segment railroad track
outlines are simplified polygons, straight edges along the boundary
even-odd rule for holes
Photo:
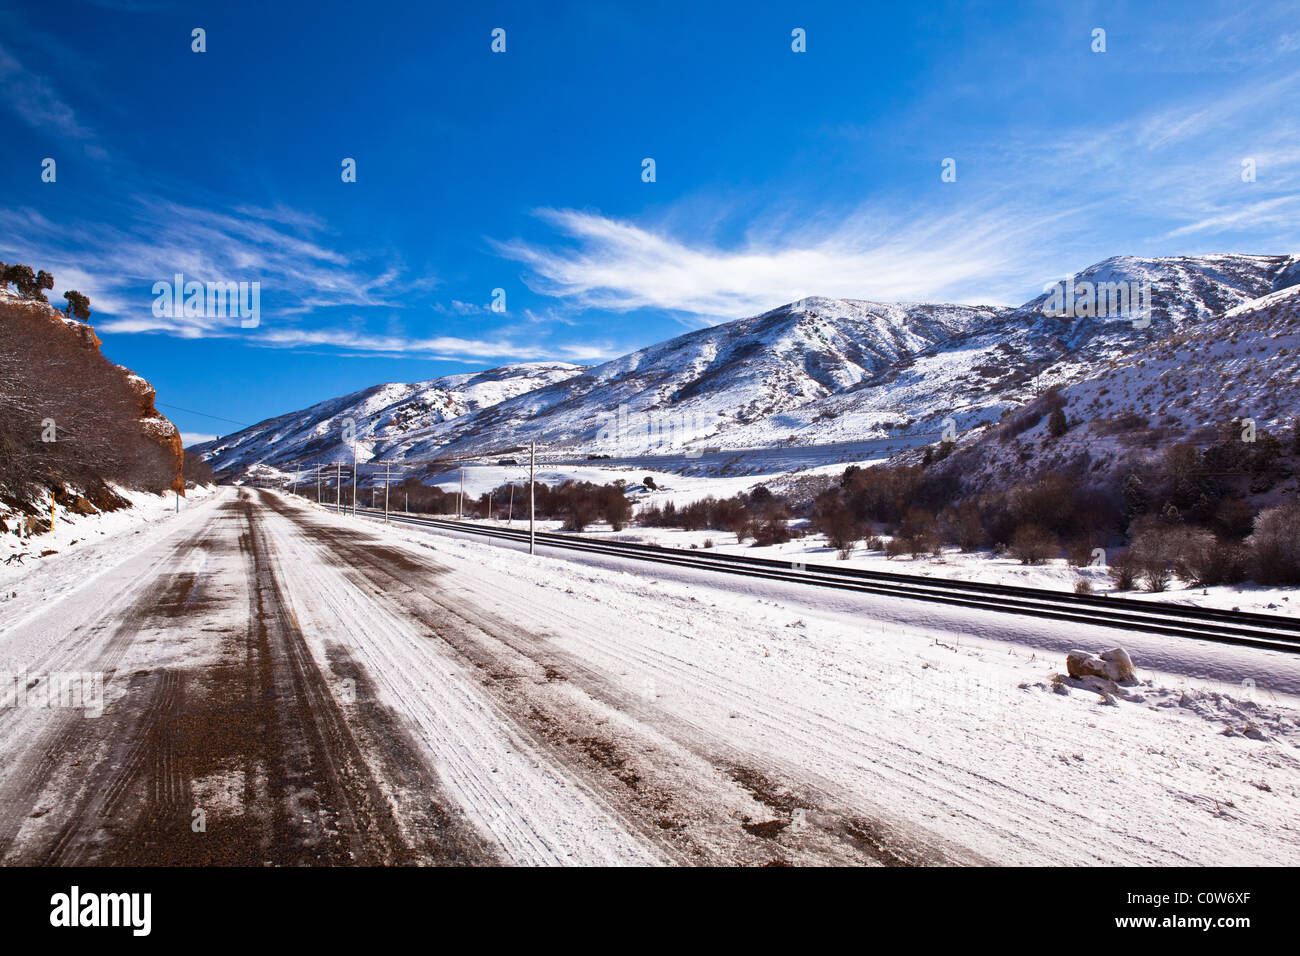
[[[1080,595],[1019,586],[945,580],[908,574],[829,566],[738,555],[710,553],[623,542],[601,541],[576,535],[539,532],[535,536],[538,546],[606,555],[647,562],[852,591],[913,599],[935,603],[1146,632],[1300,654],[1300,619],[1258,613],[1141,602],[1095,595]],[[523,542],[530,538],[527,530],[390,512],[389,521],[463,534]],[[383,518],[383,511],[357,508],[358,515]]]

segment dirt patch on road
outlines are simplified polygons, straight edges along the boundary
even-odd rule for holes
[[[379,706],[365,676],[342,648],[330,650],[330,672],[349,681],[350,700],[339,702],[291,612],[260,524],[260,511],[245,494],[219,508],[202,535],[206,571],[184,570],[194,543],[176,553],[180,571],[164,574],[123,611],[93,663],[123,691],[98,719],[59,713],[0,791],[0,852],[7,863],[145,865],[463,864],[496,862],[495,856],[475,831],[443,807],[436,778],[422,760],[399,719]],[[204,665],[143,666],[128,675],[116,674],[124,657],[146,630],[154,637],[133,651],[137,660],[172,633],[196,644]],[[245,600],[246,627],[209,626],[210,615],[237,620]]]

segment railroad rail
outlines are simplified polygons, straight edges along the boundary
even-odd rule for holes
[[[917,575],[674,548],[626,542],[606,541],[566,533],[536,532],[538,546],[751,577],[926,601],[931,603],[965,607],[1104,626],[1300,654],[1300,619],[1250,612],[1142,602],[1097,595],[1081,595],[1020,586],[939,579]],[[529,530],[389,511],[388,520],[453,533],[528,543]],[[357,513],[368,518],[383,517],[381,510],[358,508]]]

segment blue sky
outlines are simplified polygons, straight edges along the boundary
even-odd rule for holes
[[[213,435],[380,381],[411,381],[531,359],[594,363],[704,325],[759,312],[805,295],[1020,304],[1053,279],[1115,254],[1294,253],[1300,219],[1300,27],[1291,4],[1195,3],[894,4],[856,3],[189,3],[101,1],[0,4],[0,259],[54,272],[56,300],[69,287],[89,294],[106,354],[154,382],[163,408],[188,436]],[[260,282],[261,321],[155,317],[153,285],[180,272],[189,280]],[[343,158],[357,160],[357,182],[341,181]],[[491,52],[493,28],[506,30],[506,52]],[[194,27],[206,30],[206,53],[191,51]],[[40,179],[45,157],[57,160],[55,183]],[[943,159],[956,160],[956,182],[941,181]],[[793,29],[806,31],[806,53],[791,50]],[[656,182],[641,181],[644,158],[655,159]],[[1094,29],[1105,29],[1105,53],[1092,52]],[[505,290],[505,312],[489,309],[496,288]],[[1255,160],[1255,182],[1242,182],[1244,159]]]

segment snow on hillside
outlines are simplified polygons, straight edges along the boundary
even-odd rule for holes
[[[1130,355],[1114,358],[1062,389],[1067,417],[1074,424],[1064,437],[1048,440],[1046,418],[1014,438],[1001,438],[989,430],[941,467],[955,469],[974,484],[997,483],[1026,471],[1026,462],[1032,459],[1034,470],[1046,470],[1084,459],[1096,473],[1134,453],[1153,453],[1183,441],[1210,441],[1221,426],[1237,419],[1253,419],[1257,430],[1286,431],[1300,418],[1300,285],[1261,296],[1212,319],[1151,344]]]
[[[939,434],[950,417],[960,433],[998,419],[1005,410],[1021,405],[1045,387],[1077,381],[1101,364],[1121,360],[1135,349],[1300,281],[1300,256],[1216,256],[1152,259],[1113,257],[1060,282],[1081,289],[1083,282],[1150,286],[1150,308],[1147,314],[1076,316],[1044,315],[1047,293],[981,327],[892,366],[855,387],[727,433],[730,448],[758,447],[792,437],[798,443],[821,443],[905,434]]]
[[[188,452],[202,455],[219,474],[238,474],[260,462],[288,469],[292,463],[350,461],[353,447],[344,439],[349,428],[357,436],[359,457],[364,461],[376,457],[402,457],[415,436],[422,436],[452,420],[583,372],[583,367],[565,363],[520,363],[477,373],[448,376],[412,384],[388,383],[320,403],[302,411],[280,416],[227,436],[191,447]]]
[[[1069,385],[1142,348],[1285,289],[1300,279],[1300,260],[1295,256],[1216,255],[1154,259],[1115,256],[1062,281],[1071,289],[1143,288],[1134,300],[1151,306],[1139,314],[1045,314],[1046,292],[1018,308],[875,302],[809,297],[755,316],[692,332],[586,370],[571,366],[521,366],[417,385],[385,385],[273,420],[200,448],[219,473],[236,473],[259,461],[278,466],[351,457],[338,441],[343,417],[356,419],[361,459],[419,460],[448,455],[486,456],[536,440],[549,454],[633,456],[719,448],[738,450],[937,435],[951,418],[960,433],[994,421],[1051,385]],[[530,379],[519,372],[529,368],[543,370]]]
[[[716,436],[729,436],[736,425],[758,420],[848,388],[928,348],[996,319],[1004,310],[995,307],[877,303],[810,297],[756,316],[689,333],[590,369],[581,375],[506,402],[457,423],[449,447],[452,452],[474,452],[535,439],[549,448],[578,447],[593,453],[624,455],[680,449],[692,439],[708,444]]]

